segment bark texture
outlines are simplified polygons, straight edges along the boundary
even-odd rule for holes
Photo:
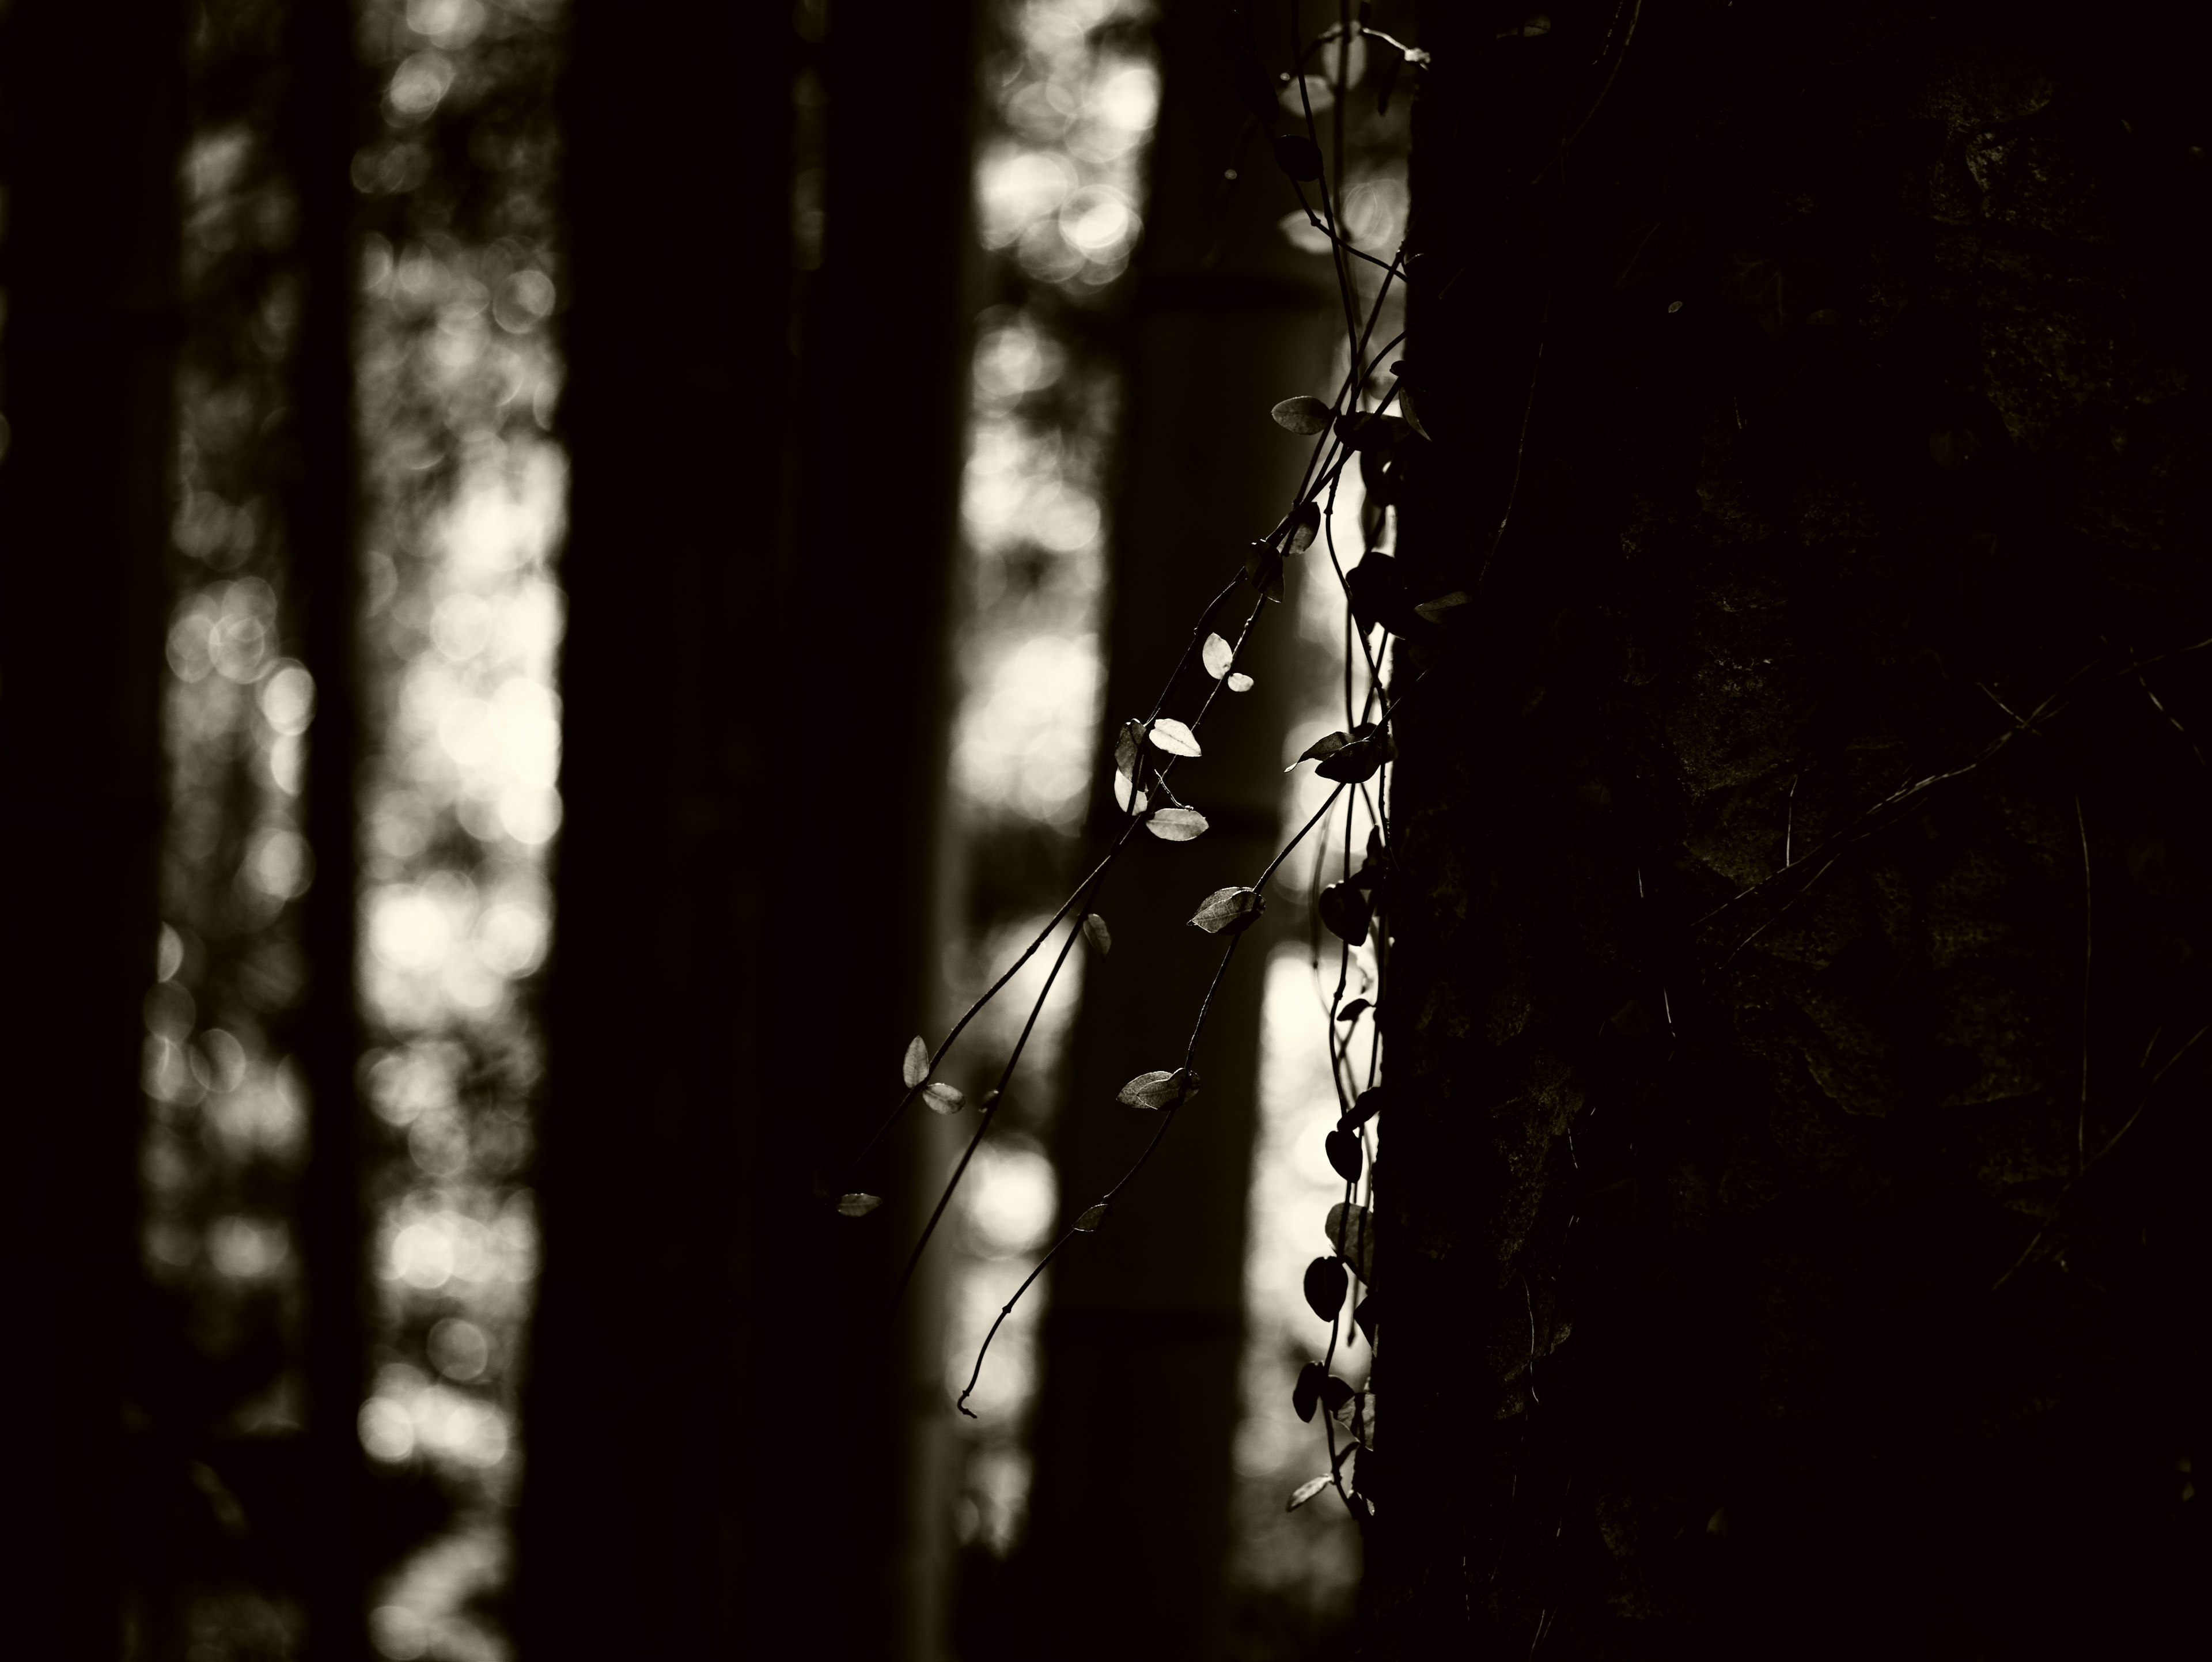
[[[1408,585],[1476,599],[1397,658],[1430,679],[1402,712],[1381,1233],[1380,1455],[1366,1632],[1377,1657],[1462,1641],[1559,1656],[2142,1653],[2205,1580],[2203,1502],[2185,1498],[2208,1409],[2203,1102],[2212,1013],[2207,656],[2179,651],[2212,632],[2207,583],[2200,106],[2179,76],[2192,45],[2172,21],[2085,35],[2081,17],[2008,6],[1628,4],[1556,7],[1548,34],[1522,34],[1523,7],[1429,7],[1422,41],[1436,53],[1416,116],[1413,386],[1437,443],[1404,522]]]

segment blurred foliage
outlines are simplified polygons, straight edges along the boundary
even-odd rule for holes
[[[557,533],[564,475],[550,430],[559,389],[552,99],[562,8],[530,0],[372,0],[356,9],[362,142],[351,167],[362,255],[356,335],[364,557],[362,996],[374,1048],[362,1061],[362,1086],[383,1133],[370,1167],[376,1390],[361,1420],[380,1498],[368,1531],[377,1565],[396,1568],[373,1622],[378,1649],[393,1658],[501,1654],[495,1624],[463,1607],[496,1592],[506,1553],[501,1511],[514,1480],[513,1375],[537,1254],[526,1172],[538,1050],[528,994],[549,939],[544,853],[557,826],[558,709],[550,685],[561,609],[544,564]],[[150,1655],[289,1656],[300,1642],[297,1559],[309,1514],[298,1478],[301,1283],[294,1235],[307,1107],[290,1052],[305,977],[295,904],[314,880],[297,809],[316,688],[287,649],[297,638],[283,501],[292,476],[289,375],[300,309],[297,187],[286,149],[289,9],[265,0],[205,0],[193,16],[191,139],[183,162],[185,298],[167,712],[171,812],[164,852],[161,977],[146,998],[145,1256],[151,1300],[134,1396],[145,1491],[137,1622]]]

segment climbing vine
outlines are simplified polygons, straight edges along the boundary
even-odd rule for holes
[[[1321,547],[1348,603],[1342,661],[1343,725],[1300,754],[1334,788],[1249,881],[1196,898],[1189,926],[1220,943],[1218,961],[1178,1050],[1122,1087],[1118,1102],[1159,1118],[1135,1160],[1044,1250],[982,1339],[957,1406],[964,1415],[1000,1327],[1059,1254],[1108,1224],[1119,1196],[1140,1177],[1202,1086],[1193,1060],[1218,990],[1291,855],[1314,837],[1313,912],[1337,942],[1337,975],[1328,1004],[1328,1048],[1339,1114],[1326,1154],[1345,1186],[1325,1219],[1328,1250],[1306,1269],[1304,1294],[1328,1336],[1296,1381],[1293,1406],[1304,1422],[1320,1421],[1326,1470],[1288,1496],[1291,1508],[1332,1488],[1356,1519],[1372,1513],[1359,1482],[1359,1460],[1372,1458],[1375,1417],[1370,1397],[1331,1372],[1341,1349],[1376,1342],[1371,1217],[1375,1117],[1382,1104],[1379,1014],[1387,993],[1387,889],[1394,715],[1419,683],[1394,686],[1387,655],[1390,637],[1435,630],[1437,607],[1412,606],[1391,555],[1380,550],[1396,487],[1419,464],[1427,438],[1407,388],[1401,335],[1375,344],[1393,286],[1408,281],[1403,242],[1385,258],[1367,250],[1343,220],[1343,120],[1325,157],[1311,86],[1327,86],[1340,113],[1370,61],[1378,113],[1427,64],[1427,54],[1374,28],[1365,6],[1304,37],[1292,7],[1290,70],[1270,75],[1251,34],[1236,55],[1233,92],[1247,111],[1246,143],[1256,133],[1331,259],[1349,365],[1330,399],[1296,393],[1273,406],[1275,424],[1314,442],[1296,496],[1192,623],[1182,653],[1146,714],[1120,721],[1110,748],[1120,826],[1103,858],[935,1046],[916,1036],[902,1059],[902,1094],[821,1195],[847,1216],[866,1216],[882,1203],[863,1182],[878,1149],[916,1101],[943,1116],[968,1111],[968,1095],[942,1077],[949,1057],[975,1020],[1057,935],[1052,962],[992,1087],[975,1101],[975,1126],[910,1251],[894,1299],[902,1298],[994,1120],[1045,1004],[1079,941],[1102,956],[1113,946],[1103,899],[1116,866],[1139,831],[1170,843],[1190,843],[1210,829],[1203,808],[1178,792],[1180,764],[1202,759],[1205,722],[1222,696],[1249,691],[1255,681],[1239,665],[1269,607],[1284,601],[1286,568]],[[1337,546],[1334,513],[1348,470],[1357,466],[1363,496],[1364,557],[1348,568]],[[1198,677],[1211,684],[1188,722],[1164,713]],[[1373,941],[1373,985],[1353,989],[1353,950]],[[1381,280],[1364,305],[1354,277],[1358,261],[1380,269]],[[1330,843],[1340,843],[1344,877],[1322,883]],[[1295,88],[1297,113],[1280,132]]]

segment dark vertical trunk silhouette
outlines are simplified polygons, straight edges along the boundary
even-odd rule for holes
[[[161,788],[158,721],[177,313],[175,163],[183,120],[183,15],[167,3],[88,9],[62,0],[21,0],[0,29],[0,120],[4,120],[6,327],[0,396],[9,437],[0,471],[0,867],[6,878],[5,1010],[11,1133],[8,1256],[21,1275],[4,1388],[9,1423],[22,1428],[11,1568],[11,1647],[46,1658],[103,1658],[122,1653],[127,1562],[123,1393],[137,1266],[139,1004],[152,978]]]
[[[356,772],[361,753],[357,686],[357,479],[353,360],[355,244],[350,166],[356,131],[357,77],[349,8],[302,2],[289,18],[290,90],[284,120],[300,211],[301,327],[292,368],[291,467],[286,525],[302,658],[317,689],[303,805],[314,877],[301,911],[309,983],[297,1042],[310,1096],[309,1156],[299,1206],[307,1303],[304,1364],[307,1394],[306,1474],[313,1526],[301,1555],[310,1654],[319,1662],[366,1656],[366,1564],[362,1525],[368,1478],[356,1421],[366,1392],[363,1135],[355,1076],[362,1036],[356,992]]]
[[[1079,1239],[1053,1263],[1029,1549],[1013,1576],[1023,1602],[1010,1635],[1016,1654],[1029,1648],[1025,1622],[1066,1655],[1218,1656],[1224,1644],[1223,1584],[1242,1325],[1244,1230],[1261,995],[1276,925],[1263,922],[1245,938],[1217,996],[1194,1061],[1204,1087],[1101,1234]],[[1208,601],[1294,497],[1306,450],[1267,419],[1277,399],[1319,387],[1328,371],[1331,298],[1275,229],[1291,202],[1256,134],[1237,156],[1240,125],[1221,14],[1208,5],[1169,4],[1158,30],[1164,84],[1146,232],[1130,318],[1130,398],[1116,513],[1108,703],[1109,722],[1147,715]],[[1243,658],[1257,686],[1219,703],[1202,734],[1206,757],[1177,768],[1175,786],[1211,823],[1198,842],[1172,845],[1139,832],[1098,900],[1116,945],[1112,957],[1088,960],[1066,1099],[1054,1133],[1065,1225],[1121,1177],[1155,1129],[1152,1115],[1115,1102],[1122,1083],[1145,1070],[1176,1068],[1225,943],[1186,925],[1200,898],[1219,886],[1252,882],[1278,848],[1281,743],[1295,660],[1292,619],[1270,605]],[[1101,848],[1127,822],[1108,791],[1093,805],[1094,843]],[[1233,641],[1256,596],[1241,587],[1212,626]],[[1200,676],[1164,714],[1191,720],[1209,682]],[[1221,174],[1234,161],[1245,177],[1224,201]]]
[[[548,1024],[551,1080],[539,1182],[547,1257],[526,1405],[530,1473],[521,1524],[520,1630],[531,1654],[733,1655],[779,1633],[830,1656],[887,1656],[898,1643],[903,1353],[883,1316],[904,1208],[895,1202],[866,1221],[839,1218],[812,1186],[896,1097],[899,1053],[921,1020],[943,611],[965,338],[958,287],[968,180],[966,18],[853,1],[836,6],[823,71],[831,101],[826,260],[795,327],[790,242],[791,9],[786,6],[581,3],[567,101],[574,286],[565,416],[573,455],[557,951]]]
[[[1425,7],[1422,43],[1436,54],[1417,114],[1411,363],[1437,451],[1406,525],[1405,558],[1423,592],[1475,591],[1455,630],[1398,650],[1400,679],[1431,670],[1401,716],[1381,1199],[1380,1436],[1365,1635],[1372,1656],[2029,1655],[2151,1654],[2194,1623],[2207,1547],[2188,1469],[2207,1432],[2204,1026],[2212,1020],[2205,661],[2185,650],[2209,633],[2201,282],[2206,176],[2185,37],[2163,21],[2091,36],[2057,8],[1653,8],[1553,7],[1550,34],[1504,36],[1524,7]]]

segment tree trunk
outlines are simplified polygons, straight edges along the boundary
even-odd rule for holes
[[[1255,1124],[1261,1003],[1274,925],[1253,929],[1221,983],[1194,1061],[1203,1090],[1098,1236],[1081,1238],[1054,1261],[1046,1323],[1030,1547],[1015,1577],[1040,1620],[1066,1656],[1216,1657],[1226,1643],[1224,1586],[1243,1326],[1245,1205]],[[1146,718],[1224,575],[1295,498],[1306,450],[1267,419],[1278,399],[1323,388],[1334,301],[1275,228],[1292,203],[1264,147],[1236,100],[1223,15],[1210,7],[1171,3],[1158,26],[1163,94],[1127,355],[1131,391],[1114,537],[1114,606],[1109,629],[1108,722]],[[1203,837],[1182,845],[1138,834],[1099,898],[1117,950],[1089,961],[1072,1048],[1069,1091],[1054,1132],[1063,1227],[1120,1178],[1154,1132],[1154,1116],[1115,1100],[1132,1076],[1177,1067],[1227,941],[1187,925],[1212,890],[1252,882],[1278,849],[1282,746],[1297,660],[1294,618],[1270,604],[1238,661],[1257,684],[1219,700],[1203,732],[1204,757],[1178,767],[1173,784],[1210,822]],[[1093,804],[1094,859],[1127,823],[1108,788]],[[1210,626],[1233,642],[1258,596],[1240,587]],[[1162,714],[1189,721],[1212,682],[1195,673]],[[1134,1552],[1146,1566],[1133,1597],[1107,1593]],[[1224,194],[1222,171],[1234,162],[1243,180]]]
[[[5,361],[0,410],[0,869],[6,880],[5,1014],[11,1130],[8,1256],[19,1277],[4,1402],[23,1439],[15,1509],[27,1528],[9,1554],[15,1650],[58,1659],[121,1655],[131,1521],[125,1502],[125,1313],[136,1304],[140,1004],[153,979],[161,776],[158,721],[177,327],[176,161],[184,115],[183,12],[159,0],[113,9],[18,0],[0,33],[7,199]]]
[[[2082,31],[2078,15],[1999,6],[1642,9],[1558,8],[1548,34],[1519,33],[1524,8],[1429,6],[1422,43],[1436,54],[1417,113],[1411,383],[1437,446],[1404,537],[1416,597],[1468,590],[1463,623],[1398,648],[1401,716],[1381,1228],[1380,1455],[1365,1632],[1374,1656],[1431,1655],[1443,1643],[1569,1656],[2145,1653],[2192,1612],[2206,1553],[2186,1464],[2206,1430],[2203,1029],[2212,1014],[2204,663],[2184,650],[2209,631],[2200,239],[2207,175],[2177,30]]]
[[[314,0],[296,0],[289,20],[291,81],[284,117],[301,214],[297,260],[304,301],[291,377],[288,542],[298,596],[302,660],[317,688],[303,807],[314,877],[300,915],[309,982],[298,1043],[310,1099],[309,1158],[299,1202],[306,1287],[307,1488],[315,1523],[302,1551],[309,1651],[315,1662],[346,1662],[367,1655],[368,1551],[362,1525],[369,1488],[357,1416],[368,1394],[363,1127],[356,1079],[362,1037],[356,980],[360,734],[358,488],[354,360],[357,256],[350,166],[359,131],[360,82],[349,9]]]
[[[842,1217],[812,1190],[817,1169],[842,1178],[865,1123],[897,1101],[899,1056],[921,1020],[941,708],[942,630],[964,368],[968,40],[964,19],[840,0],[823,76],[830,95],[827,256],[808,307],[794,305],[791,234],[792,9],[674,1],[643,10],[579,5],[566,130],[575,289],[565,416],[574,459],[562,684],[564,808],[541,1177],[547,1261],[528,1390],[520,1625],[532,1653],[730,1657],[789,1632],[831,1657],[894,1655],[919,1592],[901,1583],[907,1342],[883,1319],[908,1221],[894,1148],[869,1173],[892,1203],[861,1221]]]

